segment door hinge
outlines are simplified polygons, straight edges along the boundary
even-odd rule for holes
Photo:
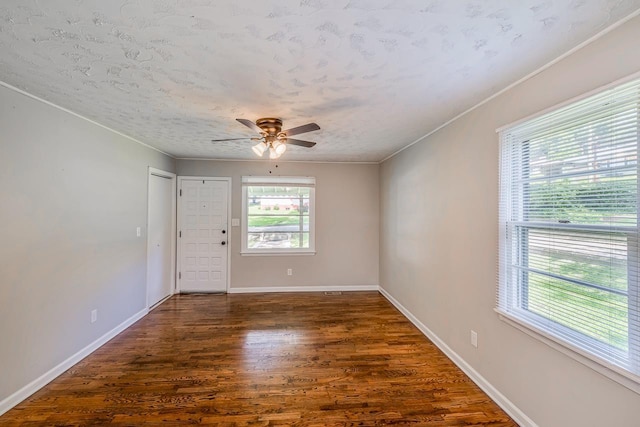
[[[182,194],[182,189],[180,189],[179,191],[179,195],[181,198]]]
[[[181,238],[182,234],[181,229],[179,232],[179,238]]]

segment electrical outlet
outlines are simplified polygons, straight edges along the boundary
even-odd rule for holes
[[[292,269],[290,268],[288,269],[287,270],[287,274],[288,276],[292,276]]]
[[[97,316],[98,314],[97,309],[95,309],[91,311],[91,323],[95,323],[97,320]]]
[[[137,227],[136,230],[136,235],[137,237],[141,237],[141,227]]]
[[[471,343],[473,347],[477,348],[478,346],[478,339],[477,332],[471,330]]]

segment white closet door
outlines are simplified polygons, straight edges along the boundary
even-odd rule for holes
[[[180,202],[181,214],[181,221],[179,237],[181,258],[179,279],[181,292],[225,292],[227,280],[228,234],[227,224],[228,200],[228,181],[222,181],[201,179],[197,180],[190,180],[182,179]]]
[[[171,294],[172,288],[172,225],[173,183],[171,178],[153,175],[149,176],[149,199],[148,203],[149,215],[147,250],[147,294],[149,306],[153,306]]]

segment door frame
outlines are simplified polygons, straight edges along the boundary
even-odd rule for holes
[[[149,304],[149,252],[149,228],[151,211],[150,206],[150,183],[153,175],[171,180],[172,194],[171,224],[172,229],[170,234],[171,238],[170,249],[171,247],[171,292],[169,297],[176,293],[177,276],[176,269],[176,238],[177,218],[176,214],[177,208],[176,187],[177,189],[176,174],[149,166],[148,168],[147,191],[147,212],[146,235],[146,251],[147,257],[146,264],[146,271],[145,304],[148,311],[151,308]],[[166,298],[154,305],[157,306],[166,299]]]
[[[227,183],[227,221],[226,225],[227,237],[226,245],[227,257],[226,284],[225,292],[229,294],[231,273],[231,252],[232,230],[229,226],[231,218],[232,206],[232,177],[191,176],[177,176],[178,183],[176,193],[179,199],[179,193],[182,187],[182,182],[192,180],[218,181]],[[176,293],[181,293],[180,282],[178,275],[181,270],[181,245],[179,239],[180,226],[182,221],[181,203],[177,203],[177,224],[175,236],[177,252],[176,259],[177,270],[176,271]]]

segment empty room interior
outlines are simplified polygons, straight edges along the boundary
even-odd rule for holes
[[[2,1],[0,10],[0,425],[361,425],[640,426],[640,260],[638,224],[640,106],[640,0],[405,0],[212,0]]]

